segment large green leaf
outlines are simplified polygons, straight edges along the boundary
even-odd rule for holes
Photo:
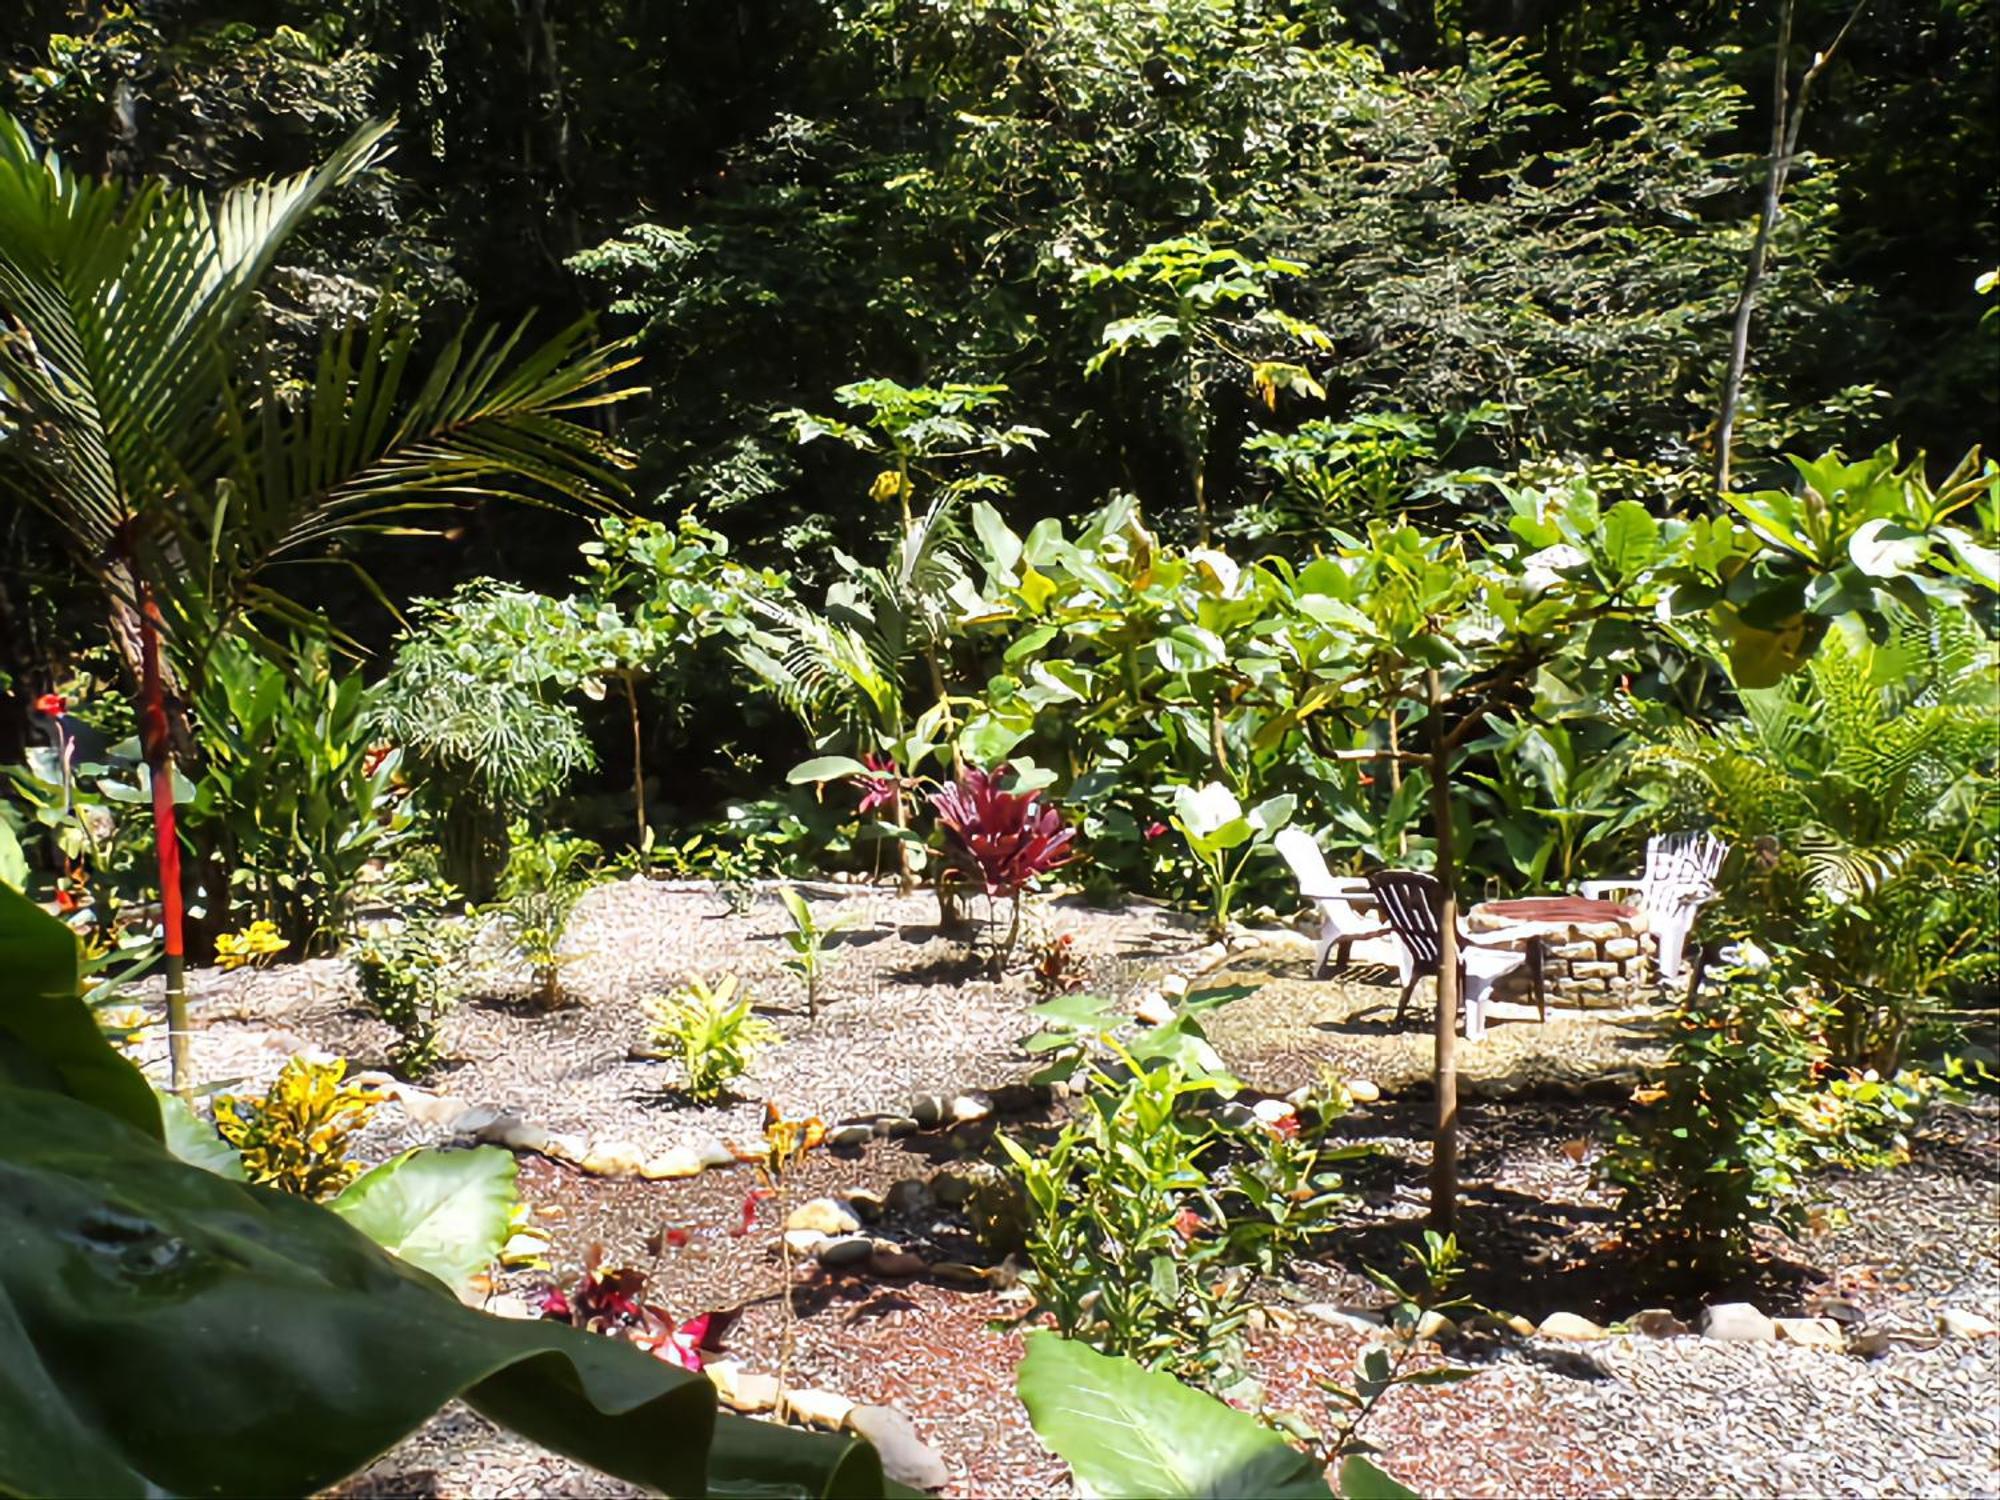
[[[516,1202],[517,1163],[512,1153],[492,1146],[465,1151],[410,1150],[372,1169],[343,1190],[328,1207],[397,1257],[426,1271],[460,1292],[498,1256],[508,1237],[510,1216]]]
[[[1273,1500],[1330,1496],[1329,1487],[1312,1460],[1249,1416],[1168,1376],[1044,1331],[1031,1334],[1018,1378],[1018,1392],[1043,1443],[1072,1466],[1080,1492],[1090,1496],[1201,1497]]]
[[[139,1071],[104,1040],[88,1008],[79,1001],[79,954],[75,934],[14,889],[0,885],[0,970],[12,998],[0,1006],[0,1084],[66,1093],[105,1110],[157,1139],[162,1129],[155,1097]]]
[[[431,1276],[399,1262],[338,1216],[304,1200],[226,1180],[175,1160],[159,1142],[88,1105],[45,1091],[0,1088],[0,1493],[27,1495],[305,1494],[361,1468],[455,1396],[546,1446],[667,1494],[881,1495],[880,1464],[867,1446],[716,1416],[713,1386],[620,1342],[550,1323],[494,1318],[459,1306]]]
[[[232,1181],[248,1181],[240,1155],[209,1122],[203,1119],[177,1095],[156,1093],[167,1148],[179,1160]]]

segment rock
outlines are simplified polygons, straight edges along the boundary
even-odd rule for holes
[[[1184,974],[1172,973],[1162,978],[1158,985],[1159,992],[1170,999],[1177,1000],[1186,996],[1189,990],[1189,980]]]
[[[1773,1320],[1779,1341],[1801,1346],[1839,1350],[1845,1347],[1845,1337],[1839,1324],[1830,1319],[1817,1318],[1778,1317]]]
[[[497,1145],[516,1151],[545,1152],[550,1142],[549,1132],[541,1127],[533,1125],[512,1114],[502,1113],[476,1130],[475,1137],[480,1143]]]
[[[869,1261],[869,1269],[873,1275],[892,1278],[905,1278],[921,1274],[926,1269],[926,1263],[921,1256],[892,1245],[876,1242]]]
[[[1965,1308],[1945,1307],[1938,1314],[1938,1326],[1941,1333],[1952,1338],[1984,1338],[2000,1334],[2000,1325],[1977,1312]]]
[[[1668,1309],[1654,1308],[1640,1311],[1625,1321],[1633,1331],[1646,1336],[1657,1338],[1685,1335],[1692,1330]]]
[[[842,1190],[838,1201],[844,1203],[863,1221],[871,1222],[880,1218],[884,1210],[884,1199],[880,1194],[866,1187],[856,1186]]]
[[[1814,1316],[1832,1320],[1846,1327],[1859,1326],[1864,1320],[1864,1315],[1860,1307],[1849,1299],[1833,1296],[1818,1296],[1808,1300],[1808,1312]]]
[[[931,1181],[930,1190],[939,1205],[949,1208],[955,1208],[964,1204],[971,1195],[973,1186],[969,1178],[955,1172],[945,1171],[936,1174]]]
[[[483,1305],[483,1310],[491,1315],[515,1319],[534,1319],[540,1315],[520,1297],[509,1293],[500,1293],[489,1298]]]
[[[831,1431],[838,1431],[845,1423],[856,1403],[835,1392],[821,1389],[808,1389],[787,1392],[785,1398],[787,1412],[794,1420]]]
[[[875,1122],[874,1129],[876,1134],[884,1138],[899,1138],[916,1132],[921,1126],[917,1120],[908,1116],[888,1116]]]
[[[847,1414],[846,1424],[850,1430],[873,1445],[881,1460],[886,1477],[907,1486],[928,1490],[941,1489],[950,1479],[949,1471],[940,1456],[920,1440],[910,1419],[895,1408],[875,1405],[856,1405]]]
[[[503,1117],[503,1111],[487,1106],[474,1106],[464,1110],[448,1122],[448,1127],[455,1132],[478,1136],[485,1130]]]
[[[1299,1308],[1302,1314],[1332,1326],[1349,1328],[1364,1333],[1374,1333],[1385,1325],[1383,1314],[1374,1309],[1358,1307],[1346,1307],[1328,1303],[1310,1303]]]
[[[784,1241],[794,1255],[814,1256],[831,1237],[813,1229],[800,1229],[784,1231]]]
[[[1258,1121],[1266,1126],[1273,1127],[1288,1119],[1296,1120],[1296,1111],[1292,1105],[1283,1099],[1267,1098],[1258,1100],[1252,1107],[1253,1114]]]
[[[861,1219],[849,1206],[835,1199],[822,1197],[810,1200],[794,1208],[785,1220],[786,1230],[810,1230],[829,1236],[851,1235],[862,1227]]]
[[[646,1163],[646,1157],[634,1143],[620,1139],[602,1139],[593,1144],[583,1156],[579,1164],[584,1172],[604,1176],[636,1176],[641,1174]]]
[[[704,1163],[692,1150],[683,1146],[674,1146],[644,1163],[639,1174],[649,1180],[670,1180],[690,1178],[699,1175],[704,1169]]]
[[[1381,1089],[1376,1083],[1366,1078],[1357,1077],[1345,1080],[1343,1085],[1351,1099],[1357,1103],[1370,1103],[1378,1101],[1381,1097]]]
[[[967,1288],[984,1288],[989,1284],[990,1274],[987,1269],[958,1262],[938,1262],[930,1267],[931,1275],[944,1284]]]
[[[716,1388],[719,1399],[726,1403],[736,1394],[741,1370],[740,1362],[732,1360],[706,1360],[702,1371]]]
[[[729,1167],[737,1164],[738,1158],[732,1148],[715,1136],[701,1136],[687,1146],[705,1168]]]
[[[1568,1341],[1595,1341],[1609,1337],[1607,1331],[1587,1318],[1565,1311],[1549,1313],[1535,1331],[1542,1337]]]
[[[1161,1026],[1170,1023],[1174,1016],[1174,1007],[1162,994],[1155,992],[1147,994],[1141,998],[1134,1011],[1135,1018],[1149,1026]]]
[[[543,1153],[554,1159],[581,1164],[590,1151],[590,1145],[583,1135],[575,1133],[556,1134],[546,1133],[542,1149]]]
[[[871,1122],[858,1122],[837,1126],[827,1134],[827,1143],[830,1148],[841,1150],[858,1150],[875,1138],[875,1128]]]
[[[853,1266],[871,1258],[874,1249],[872,1241],[860,1234],[822,1239],[814,1253],[816,1258],[821,1265],[830,1269]]]
[[[1846,1346],[1849,1353],[1866,1358],[1874,1358],[1886,1353],[1892,1345],[1892,1336],[1884,1329],[1860,1329],[1848,1337]]]
[[[1441,1339],[1456,1331],[1456,1326],[1450,1318],[1431,1308],[1421,1314],[1410,1335],[1413,1339]]]
[[[901,1216],[913,1216],[928,1212],[935,1198],[929,1185],[920,1179],[906,1178],[898,1181],[889,1188],[884,1198],[885,1207],[889,1213]]]
[[[470,1112],[468,1101],[453,1095],[435,1094],[403,1085],[396,1089],[398,1099],[411,1118],[421,1123],[440,1126],[449,1126],[459,1117]]]
[[[1774,1342],[1777,1336],[1776,1328],[1770,1319],[1750,1303],[1735,1302],[1715,1304],[1703,1310],[1699,1324],[1700,1333],[1705,1338],[1728,1342]]]
[[[1530,1337],[1537,1333],[1536,1325],[1520,1314],[1506,1314],[1500,1320],[1515,1333],[1523,1337]]]
[[[735,1376],[732,1392],[724,1394],[718,1385],[718,1395],[736,1412],[753,1414],[770,1411],[776,1407],[780,1387],[775,1376],[753,1373],[739,1373]],[[707,1367],[710,1372],[714,1369],[712,1365]]]
[[[987,1119],[994,1113],[992,1099],[983,1092],[971,1092],[956,1096],[950,1103],[950,1118],[956,1123],[971,1123]]]
[[[1237,1100],[1231,1100],[1218,1107],[1215,1112],[1215,1118],[1219,1124],[1226,1128],[1239,1130],[1251,1128],[1258,1123],[1258,1117],[1251,1107]]]
[[[936,1095],[922,1095],[912,1100],[908,1112],[919,1128],[933,1128],[943,1121],[949,1107],[949,1102]]]

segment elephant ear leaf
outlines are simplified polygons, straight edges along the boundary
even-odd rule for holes
[[[163,1123],[152,1091],[141,1073],[104,1039],[88,1007],[79,999],[79,955],[76,935],[18,891],[0,884],[0,972],[8,986],[0,1002],[0,1085],[66,1094],[105,1111],[159,1140]]]
[[[1044,1331],[1030,1334],[1017,1388],[1043,1445],[1070,1464],[1080,1493],[1093,1496],[1203,1497],[1207,1500],[1329,1500],[1330,1490],[1316,1463],[1255,1419],[1166,1375]]]
[[[664,1494],[877,1495],[888,1492],[876,1454],[864,1444],[717,1416],[714,1386],[624,1343],[555,1323],[491,1317],[459,1305],[431,1275],[397,1261],[341,1217],[305,1200],[227,1180],[175,1159],[159,1141],[103,1111],[53,1092],[0,1086],[0,1459],[0,1494],[308,1494],[329,1486],[386,1451],[455,1397],[553,1450]]]
[[[517,1163],[511,1153],[491,1146],[465,1151],[412,1150],[374,1168],[349,1185],[327,1206],[395,1256],[428,1272],[460,1294],[497,1258],[509,1235],[509,1221],[516,1202]]]

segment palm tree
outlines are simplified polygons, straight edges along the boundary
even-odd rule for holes
[[[420,378],[411,368],[417,330],[383,305],[363,326],[329,334],[302,394],[284,402],[241,372],[235,341],[279,252],[324,196],[380,159],[386,123],[362,128],[312,173],[233,189],[214,202],[154,180],[134,187],[78,176],[0,112],[0,488],[51,519],[80,571],[101,593],[114,640],[137,686],[141,738],[152,784],[175,1088],[187,1087],[182,905],[172,794],[174,758],[191,752],[176,678],[199,671],[215,640],[234,629],[275,649],[256,619],[302,620],[305,613],[262,580],[271,562],[310,555],[344,532],[391,528],[415,508],[506,494],[590,503],[616,490],[625,456],[577,418],[581,410],[629,395],[611,382],[631,361],[592,343],[581,325],[523,353],[524,328],[454,338]]]

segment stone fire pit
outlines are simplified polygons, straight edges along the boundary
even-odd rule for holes
[[[1489,902],[1471,909],[1465,925],[1472,934],[1531,924],[1543,930],[1545,994],[1549,1005],[1577,1008],[1615,1008],[1644,1003],[1653,996],[1653,945],[1643,913],[1619,903],[1571,897],[1558,897]],[[1503,978],[1495,990],[1496,999],[1533,1004],[1532,980],[1525,967]]]

